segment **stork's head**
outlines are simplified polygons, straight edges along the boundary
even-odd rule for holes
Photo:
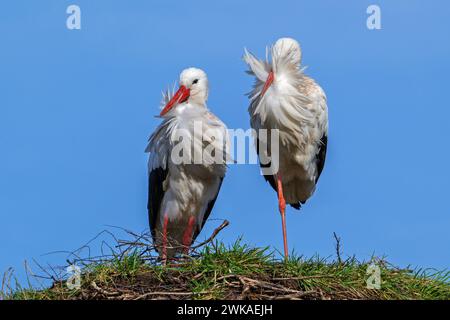
[[[163,109],[160,114],[160,116],[163,116],[179,103],[189,102],[203,106],[205,104],[208,97],[208,80],[206,74],[203,70],[195,68],[187,68],[180,73],[179,85],[179,89],[173,96]]]
[[[301,49],[299,43],[295,40],[291,38],[280,38],[275,43],[272,48],[272,67],[273,69],[269,72],[262,91],[262,97],[271,85],[275,79],[275,72],[278,71],[284,67],[299,69],[301,61]]]
[[[297,67],[299,67],[301,62],[301,49],[299,43],[295,39],[289,38],[281,38],[277,40],[272,49],[272,55],[274,60],[287,59],[291,63]]]

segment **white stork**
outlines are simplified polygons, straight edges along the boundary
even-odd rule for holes
[[[281,215],[285,258],[288,258],[288,250],[285,211],[286,203],[298,210],[314,192],[325,161],[327,145],[328,125],[328,115],[326,97],[321,87],[312,79],[304,74],[304,69],[300,67],[301,59],[301,51],[299,43],[295,40],[290,38],[280,38],[271,49],[271,63],[266,56],[266,61],[259,60],[245,49],[244,59],[251,69],[247,72],[255,76],[256,80],[252,91],[249,95],[251,102],[248,110],[251,118],[251,127],[256,130],[255,144],[260,158],[263,151],[266,158],[271,149],[270,141],[263,150],[259,150],[258,129],[279,129],[279,170],[273,174],[263,175],[278,195],[279,209]]]
[[[174,257],[177,253],[186,252],[200,232],[212,210],[226,172],[226,161],[219,153],[223,151],[227,154],[226,147],[223,142],[228,142],[226,134],[226,126],[213,114],[209,111],[206,105],[208,94],[208,80],[204,71],[194,68],[188,68],[181,73],[179,81],[179,90],[175,93],[168,91],[163,94],[162,109],[160,116],[163,121],[151,136],[145,152],[150,152],[148,166],[149,174],[148,209],[150,228],[154,243],[163,261]],[[204,151],[208,146],[212,146],[220,160],[214,162],[212,158],[204,159],[209,154]],[[200,124],[202,131],[197,133]],[[182,161],[176,158],[182,156]]]

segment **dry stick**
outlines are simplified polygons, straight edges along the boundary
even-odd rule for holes
[[[134,298],[134,300],[138,300],[143,299],[149,296],[162,295],[184,296],[188,296],[196,294],[204,294],[208,293],[207,291],[204,291],[195,293],[191,292],[149,292]]]
[[[336,253],[338,261],[339,264],[343,263],[342,262],[340,254],[341,245],[340,244],[341,239],[337,235],[334,231],[333,233],[334,237],[336,241]]]
[[[316,291],[312,290],[308,291],[305,291],[291,294],[278,296],[273,297],[274,300],[297,300],[302,298],[302,297],[316,293]]]
[[[98,287],[96,283],[93,281],[92,280],[91,285],[95,290],[104,295],[109,296],[116,296],[120,295],[120,292],[110,292],[102,288]]]
[[[218,278],[217,277],[217,281],[223,280],[229,278],[238,278],[239,276],[240,275],[233,274],[229,274],[227,275],[222,276]]]
[[[54,282],[58,282],[58,279],[57,279],[44,268],[33,258],[32,261],[33,259],[33,261],[38,267],[42,272],[46,274],[48,278],[46,279],[51,280]],[[41,278],[46,278],[43,276],[41,276]]]
[[[116,247],[129,246],[137,246],[148,247],[152,247],[154,246],[149,246],[147,243],[131,241],[123,240],[119,240],[118,242],[118,246],[117,244]]]
[[[271,279],[277,281],[288,280],[304,280],[308,279],[325,278],[330,278],[335,277],[332,275],[314,275],[310,276],[305,276],[293,277],[277,278],[273,278]]]
[[[276,281],[291,280],[305,280],[309,279],[326,278],[332,278],[335,276],[331,275],[314,275],[310,276],[306,276],[292,277],[288,277],[280,278],[282,277],[277,278],[275,277],[270,280]],[[228,278],[238,278],[241,282],[242,284],[242,276],[234,274],[228,274],[217,278],[217,281],[224,280]],[[261,282],[261,281],[244,277],[244,279]],[[292,289],[287,288],[290,290]]]
[[[241,294],[242,297],[246,297],[245,296],[250,290],[250,286],[240,277],[239,276],[239,280],[243,286],[243,288]]]
[[[212,234],[208,239],[193,247],[192,246],[192,250],[194,250],[199,248],[212,241],[217,236],[220,231],[229,225],[229,221],[228,220],[224,220],[222,224],[217,228],[216,228]]]
[[[271,284],[265,281],[262,281],[249,278],[242,276],[238,277],[242,282],[242,280],[246,280],[250,283],[261,288],[265,288],[277,292],[283,291],[284,292],[297,293],[301,293],[302,291],[292,289],[279,285]]]

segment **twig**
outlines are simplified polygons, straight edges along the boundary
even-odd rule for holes
[[[93,280],[91,283],[92,288],[93,288],[100,293],[107,296],[116,296],[120,295],[120,292],[110,292],[102,288],[98,287],[96,283]]]
[[[32,259],[35,265],[37,265],[40,270],[46,275],[48,280],[52,280],[54,282],[58,282],[58,279],[57,279],[51,274],[43,267],[33,258],[34,259]],[[42,276],[41,276],[41,278],[46,278]]]
[[[220,231],[229,225],[229,221],[228,220],[224,220],[222,224],[217,228],[214,231],[210,237],[196,246],[192,247],[192,251],[193,250],[197,249],[212,241],[217,235]]]
[[[229,275],[225,275],[218,278],[215,280],[218,281],[223,280],[229,278],[237,278],[240,276],[233,274],[227,274]]]
[[[304,291],[296,293],[286,295],[276,296],[273,297],[274,300],[300,300],[302,297],[316,293],[316,291],[312,290],[308,291]]]
[[[243,299],[250,290],[250,286],[241,278],[243,277],[239,277],[239,280],[243,286],[243,289],[241,293],[241,296]]]
[[[334,237],[336,241],[336,243],[335,247],[338,263],[341,264],[342,262],[340,253],[341,247],[340,242],[341,240],[334,231],[333,233]]]
[[[149,292],[139,296],[133,299],[134,300],[140,300],[150,296],[161,295],[183,296],[190,296],[196,294],[205,294],[209,292],[205,291],[202,291],[204,292],[199,292],[195,293],[191,292]]]
[[[297,293],[301,292],[301,291],[288,288],[280,285],[272,284],[269,283],[265,281],[262,281],[249,278],[242,276],[238,277],[240,281],[245,280],[249,282],[255,286],[259,286],[260,288],[264,288],[272,290],[276,292],[280,292],[280,291],[284,292]]]
[[[308,279],[325,278],[332,278],[335,276],[331,275],[314,275],[310,276],[305,276],[293,277],[277,278],[273,278],[271,279],[277,281],[288,280],[304,280]]]

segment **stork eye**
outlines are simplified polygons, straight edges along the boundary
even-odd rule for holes
[[[199,79],[196,79],[191,83],[194,84],[198,83]]]

